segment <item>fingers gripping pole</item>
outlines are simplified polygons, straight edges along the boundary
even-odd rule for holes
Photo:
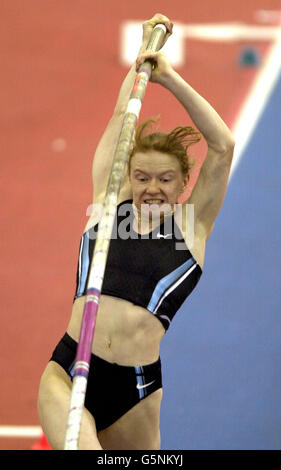
[[[152,67],[150,62],[146,61],[142,65],[136,77],[125,114],[119,139],[116,149],[103,207],[103,213],[99,225],[88,281],[79,341],[77,351],[74,369],[73,383],[65,439],[64,450],[77,450],[78,448],[83,408],[85,399],[93,340],[96,320],[110,241],[115,217],[120,188],[129,154],[132,139],[144,96],[147,84],[150,78]],[[155,52],[161,48],[166,31],[166,27],[162,24],[158,24],[153,29],[147,49]]]

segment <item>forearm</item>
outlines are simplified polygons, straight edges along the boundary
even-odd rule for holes
[[[212,147],[214,150],[223,152],[233,145],[233,137],[230,130],[218,114],[208,102],[187,83],[185,81],[176,71],[172,70],[162,79],[161,84],[173,94],[186,110],[195,125],[204,137],[209,147]]]

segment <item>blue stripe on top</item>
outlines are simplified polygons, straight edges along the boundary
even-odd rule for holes
[[[89,259],[89,236],[87,231],[83,236],[82,239],[82,244],[80,249],[79,260],[79,284],[77,290],[76,297],[82,296],[84,291],[85,291],[86,285],[87,274],[88,274],[90,260]]]
[[[148,305],[146,308],[151,312],[153,312],[157,305],[161,297],[169,287],[195,263],[195,261],[192,257],[158,282],[153,292],[152,296]]]

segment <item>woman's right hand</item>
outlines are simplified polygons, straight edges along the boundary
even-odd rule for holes
[[[155,25],[160,23],[165,25],[167,30],[167,32],[165,36],[164,37],[161,47],[165,44],[167,40],[172,33],[173,25],[169,18],[161,14],[157,13],[151,19],[147,20],[143,23],[143,46],[146,48],[147,45],[151,36],[151,34]]]
[[[139,55],[136,61],[136,71],[138,72],[142,64],[147,60],[152,61],[152,69],[150,79],[151,82],[158,83],[164,85],[166,81],[169,77],[173,70],[173,69],[167,57],[164,52],[160,51],[152,52],[148,50],[140,54]]]

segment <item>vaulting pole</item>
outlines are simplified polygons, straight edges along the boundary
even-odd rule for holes
[[[147,84],[151,75],[152,67],[151,62],[147,61],[142,64],[136,77],[126,110],[118,143],[116,149],[103,207],[103,213],[99,224],[87,287],[79,340],[75,362],[72,391],[65,440],[64,450],[78,450],[79,439],[83,408],[85,399],[96,320],[101,293],[107,257],[113,228],[119,194],[134,132],[142,104]],[[162,24],[157,24],[153,30],[146,50],[155,52],[161,48],[166,32],[166,27]]]

